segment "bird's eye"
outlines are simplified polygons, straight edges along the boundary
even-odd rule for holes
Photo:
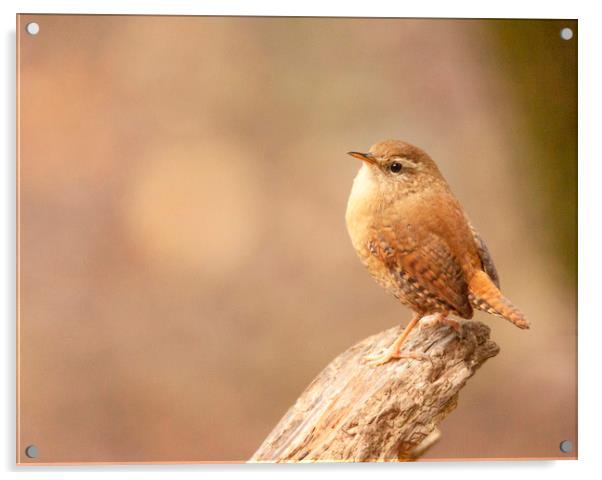
[[[402,168],[402,167],[401,163],[397,162],[392,162],[389,167],[389,170],[393,173],[397,173],[401,172]]]

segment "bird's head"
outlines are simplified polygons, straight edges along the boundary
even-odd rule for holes
[[[439,169],[428,154],[419,148],[405,142],[397,140],[386,140],[373,145],[367,153],[347,152],[352,156],[363,161],[362,169],[365,177],[378,184],[381,189],[392,190],[401,193],[409,193],[418,191],[423,188],[436,182],[444,181]]]

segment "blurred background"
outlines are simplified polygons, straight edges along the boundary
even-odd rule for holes
[[[561,28],[577,29],[577,21],[530,21],[23,15],[18,24],[20,274],[19,307],[19,456],[30,443],[39,447],[39,462],[162,461],[246,461],[314,376],[342,351],[369,335],[409,320],[411,312],[386,295],[363,269],[348,239],[344,219],[346,202],[359,162],[345,155],[387,138],[403,139],[424,148],[435,159],[492,252],[505,294],[525,312],[533,328],[523,332],[504,320],[479,313],[475,318],[489,324],[502,353],[487,362],[461,393],[458,408],[442,423],[443,438],[424,458],[558,457],[560,440],[576,440],[576,345],[577,41],[561,39]],[[26,34],[23,27],[33,19],[41,25],[37,37]]]

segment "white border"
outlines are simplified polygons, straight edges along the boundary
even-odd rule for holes
[[[477,17],[570,18],[576,18],[578,13],[582,8],[579,1],[565,2],[554,0],[547,0],[543,6],[540,2],[528,2],[517,0],[507,0],[498,3],[460,0],[450,2],[442,0],[436,1],[423,0],[418,2],[395,2],[380,0],[363,1],[355,0],[329,2],[316,0],[281,2],[274,0],[242,0],[208,1],[172,0],[168,2],[160,0],[147,0],[143,2],[112,0],[98,1],[86,0],[24,1],[5,2],[4,10],[22,13],[96,13],[147,14],[238,15],[319,16],[351,16],[432,17]]]
[[[3,269],[1,278],[0,300],[3,304],[1,385],[3,393],[0,397],[3,431],[0,437],[1,465],[10,478],[21,476],[50,479],[104,477],[120,479],[177,477],[236,473],[252,478],[285,474],[294,476],[343,474],[353,478],[364,478],[367,474],[378,476],[418,476],[422,479],[467,478],[507,479],[508,475],[544,475],[550,479],[565,479],[570,475],[577,478],[592,478],[602,470],[598,450],[600,442],[600,397],[595,379],[600,377],[599,341],[602,321],[598,314],[597,296],[600,288],[602,237],[600,233],[600,192],[602,152],[597,114],[602,111],[600,96],[602,81],[600,61],[601,25],[593,1],[559,1],[533,2],[510,0],[497,3],[467,0],[394,2],[357,0],[330,2],[311,0],[289,2],[260,0],[215,1],[151,0],[137,2],[124,0],[4,1],[0,3],[2,11],[2,111],[0,133],[4,150],[2,169],[0,221],[4,228],[0,248]],[[579,460],[551,462],[481,462],[429,463],[406,465],[288,465],[284,466],[244,465],[139,466],[15,468],[14,387],[15,243],[14,239],[15,201],[14,52],[15,14],[17,13],[95,13],[241,15],[435,17],[467,17],[578,18],[579,64],[579,392]]]

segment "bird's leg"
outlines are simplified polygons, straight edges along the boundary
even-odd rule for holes
[[[386,363],[393,359],[405,358],[424,359],[425,355],[417,352],[405,352],[401,353],[400,349],[410,333],[422,317],[422,314],[416,313],[410,322],[392,345],[380,355],[372,355],[364,357],[364,360],[368,363],[378,365]]]

